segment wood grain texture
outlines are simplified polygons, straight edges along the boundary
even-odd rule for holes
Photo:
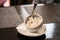
[[[0,28],[11,27],[16,27],[17,26],[22,22],[19,15],[18,14],[15,8],[13,7],[9,7],[7,8],[0,8]]]
[[[37,7],[35,11],[37,13],[41,15],[42,15],[43,19],[44,19],[44,23],[48,23],[55,22],[60,22],[60,4],[55,4],[57,5],[50,5],[38,6]],[[33,7],[34,6],[27,6],[29,7],[26,6],[24,7],[29,14],[31,14]]]

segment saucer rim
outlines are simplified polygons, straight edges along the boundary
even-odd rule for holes
[[[37,36],[35,35],[35,36],[27,35],[20,32],[19,29],[17,27],[20,27],[20,25],[23,25],[24,23],[21,24],[16,27],[17,30],[17,32],[25,36],[29,36],[29,37],[37,37],[37,36],[40,36],[46,33],[45,32],[46,30],[44,30],[44,32],[42,34],[37,34]],[[45,29],[46,29],[46,26],[42,26],[45,27]],[[23,29],[26,30],[26,29]],[[26,28],[26,27],[25,28]],[[30,33],[31,33],[31,32]]]

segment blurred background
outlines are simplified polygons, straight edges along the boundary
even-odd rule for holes
[[[38,3],[60,3],[60,0],[0,0],[0,7],[5,7],[9,6],[20,5],[31,4],[35,2],[36,1],[38,1]]]
[[[17,5],[26,4],[30,4],[36,2],[34,1],[38,1],[38,3],[52,3],[50,2],[56,3],[60,3],[60,0],[10,0],[10,4],[13,5]]]

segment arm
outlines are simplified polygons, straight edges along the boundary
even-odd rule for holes
[[[8,0],[0,0],[0,6],[1,6]]]

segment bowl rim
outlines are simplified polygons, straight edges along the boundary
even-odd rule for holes
[[[31,15],[28,16],[24,21],[24,22],[26,26],[26,28],[30,29],[34,29],[39,27],[39,26],[43,24],[43,19],[41,15],[37,14],[33,14],[33,15],[37,15],[41,18],[41,22],[40,23],[37,27],[33,28],[31,28],[27,27],[26,22],[29,16],[30,18]]]

